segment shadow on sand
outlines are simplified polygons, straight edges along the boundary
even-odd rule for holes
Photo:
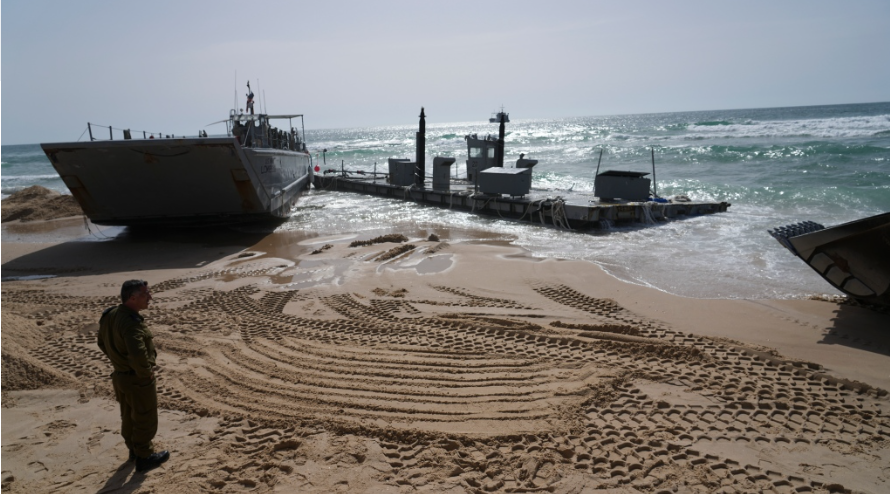
[[[136,472],[133,462],[125,462],[119,466],[115,472],[97,492],[97,494],[110,493],[130,493],[135,492],[140,489],[145,478],[145,473]]]
[[[889,346],[888,313],[864,307],[842,304],[838,304],[832,326],[824,335],[823,339],[818,342],[822,344],[842,345],[887,356],[889,355]]]
[[[248,228],[214,228],[165,230],[141,228],[137,229],[123,228],[107,231],[111,236],[87,235],[39,250],[8,261],[2,265],[3,281],[33,278],[59,276],[84,276],[144,270],[177,269],[199,267],[236,253],[255,245],[271,235],[275,229],[275,225],[264,225]]]

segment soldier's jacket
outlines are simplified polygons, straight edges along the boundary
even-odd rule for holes
[[[153,335],[144,322],[144,318],[123,304],[104,311],[100,320],[100,325],[97,342],[100,349],[108,356],[112,363],[115,371],[124,372],[134,371],[139,378],[148,378],[152,376],[152,368],[155,364],[156,352],[153,342]]]

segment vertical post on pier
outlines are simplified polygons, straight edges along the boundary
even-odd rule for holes
[[[88,130],[90,138],[90,141],[94,141],[95,140],[92,134],[91,127],[91,125],[88,121]]]
[[[113,140],[112,129],[112,128],[110,125],[109,128],[110,140]]]
[[[601,147],[599,156],[597,166],[595,173],[595,181],[594,188],[593,192],[597,192],[596,191],[597,176],[599,175],[599,170],[602,158],[603,150],[603,148]]]
[[[496,147],[495,166],[502,167],[503,169],[504,163],[504,148],[505,126],[505,120],[506,116],[503,111],[499,115],[500,122],[499,129],[499,135],[498,140],[496,143]]]
[[[652,162],[653,184],[653,195],[654,199],[658,197],[657,192],[655,166],[654,149],[651,145],[651,158]]]
[[[423,106],[421,109],[419,124],[419,130],[416,135],[416,163],[415,167],[416,171],[415,183],[418,188],[423,188],[426,173],[425,166],[425,114]]]

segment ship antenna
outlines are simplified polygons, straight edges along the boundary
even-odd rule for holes
[[[259,79],[257,79],[256,84],[258,88],[258,100],[259,98],[259,97],[262,93],[259,82]],[[262,110],[262,100],[260,106]]]
[[[599,174],[599,170],[602,158],[603,152],[603,148],[601,145],[599,156],[595,173],[594,183],[594,187],[591,191],[596,192],[597,182],[597,177]]]

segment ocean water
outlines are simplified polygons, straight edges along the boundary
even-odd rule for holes
[[[729,212],[663,223],[652,227],[619,227],[587,233],[565,231],[351,193],[313,190],[303,197],[282,230],[303,230],[327,234],[403,232],[434,233],[454,241],[480,237],[509,241],[539,256],[586,260],[598,264],[620,279],[680,295],[701,298],[793,298],[838,292],[766,233],[768,229],[807,220],[830,226],[889,211],[889,103],[843,105],[527,120],[512,114],[505,140],[505,163],[508,167],[521,153],[540,162],[533,170],[533,189],[551,197],[592,197],[593,181],[602,149],[601,170],[652,172],[651,156],[655,155],[657,192],[664,197],[683,194],[694,200],[731,202]],[[405,126],[325,130],[312,130],[308,115],[307,142],[322,170],[384,171],[388,158],[413,158],[417,116],[408,114]],[[35,184],[68,192],[37,145],[2,146],[2,196]],[[457,157],[456,175],[465,176],[466,134],[497,134],[499,126],[487,122],[437,123],[434,108],[427,108],[426,143],[428,170],[434,156]]]

